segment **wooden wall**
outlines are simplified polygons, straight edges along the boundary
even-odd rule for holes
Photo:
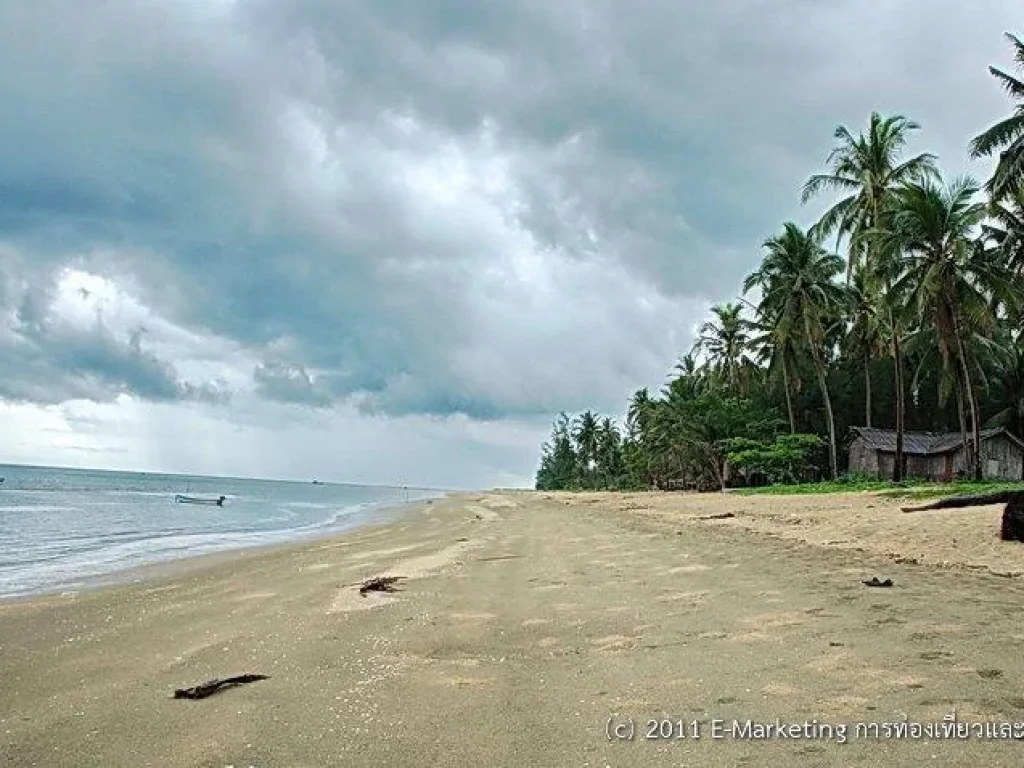
[[[1019,447],[1004,436],[1000,435],[982,442],[982,468],[984,476],[1000,479],[1014,481],[1024,479],[1024,455]]]
[[[863,438],[858,436],[852,442],[849,449],[849,472],[857,474],[877,475],[879,471],[879,464],[878,462],[879,452],[866,446]]]
[[[1014,481],[1024,480],[1024,451],[1015,443],[1002,436],[997,436],[982,442],[982,469],[984,478]],[[947,455],[922,456],[906,455],[907,466],[906,477],[911,478],[925,478],[937,481],[955,479],[957,475],[969,475],[971,468],[967,467],[963,448],[958,448],[953,455],[952,477],[947,471]],[[886,478],[892,477],[895,454],[873,450],[865,446],[861,438],[856,438],[850,446],[850,471]]]

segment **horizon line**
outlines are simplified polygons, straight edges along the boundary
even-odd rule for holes
[[[46,469],[64,471],[97,472],[174,477],[187,477],[220,480],[233,480],[311,484],[315,483],[325,485],[432,491],[478,490],[469,488],[451,488],[411,485],[394,485],[383,483],[343,482],[313,478],[306,480],[248,476],[220,475],[210,474],[103,468],[97,467],[90,468],[70,466],[0,462],[0,467],[12,467],[34,469]]]

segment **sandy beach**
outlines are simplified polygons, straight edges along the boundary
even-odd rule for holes
[[[856,732],[856,724],[935,723],[955,711],[960,723],[1024,723],[1024,546],[997,540],[999,508],[900,514],[900,502],[871,495],[742,498],[731,494],[549,494],[504,492],[453,496],[421,507],[395,522],[325,540],[176,564],[137,583],[68,595],[0,602],[0,764],[12,766],[691,766],[1021,765],[1024,743],[1010,739],[875,739]],[[172,699],[173,690],[241,672],[270,676],[199,701]],[[777,723],[807,725],[803,736],[729,732],[734,722]],[[407,577],[400,593],[358,595],[361,580],[384,573]],[[895,581],[891,590],[863,586],[871,576]],[[662,738],[645,738],[648,720],[661,723]]]

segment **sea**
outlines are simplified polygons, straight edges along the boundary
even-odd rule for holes
[[[133,568],[190,556],[314,538],[398,517],[411,503],[445,495],[441,490],[390,487],[54,468],[0,464],[0,579],[0,598],[69,591],[118,580],[110,577]],[[222,507],[176,503],[175,494],[206,498],[226,497]]]

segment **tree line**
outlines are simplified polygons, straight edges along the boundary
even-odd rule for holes
[[[907,430],[959,431],[973,478],[981,480],[980,432],[984,426],[1004,426],[1020,436],[1024,422],[1024,343],[1021,326],[1024,291],[1024,81],[994,66],[990,70],[1015,104],[1012,113],[969,141],[970,157],[998,157],[993,175],[983,185],[968,177],[944,179],[933,153],[907,155],[907,144],[921,126],[904,116],[873,113],[859,134],[840,125],[822,172],[810,176],[800,193],[804,204],[825,194],[834,196],[825,214],[808,229],[789,221],[763,243],[761,263],[744,281],[738,300],[714,307],[692,350],[681,358],[659,394],[640,389],[631,396],[623,425],[589,411],[577,416],[560,415],[543,449],[535,483],[539,489],[621,489],[667,487],[671,482],[722,488],[730,471],[742,482],[780,482],[837,476],[846,466],[840,439],[852,425],[895,429],[897,455],[892,479],[898,483],[905,475],[904,437]],[[1008,33],[1017,69],[1024,70],[1024,42]]]

